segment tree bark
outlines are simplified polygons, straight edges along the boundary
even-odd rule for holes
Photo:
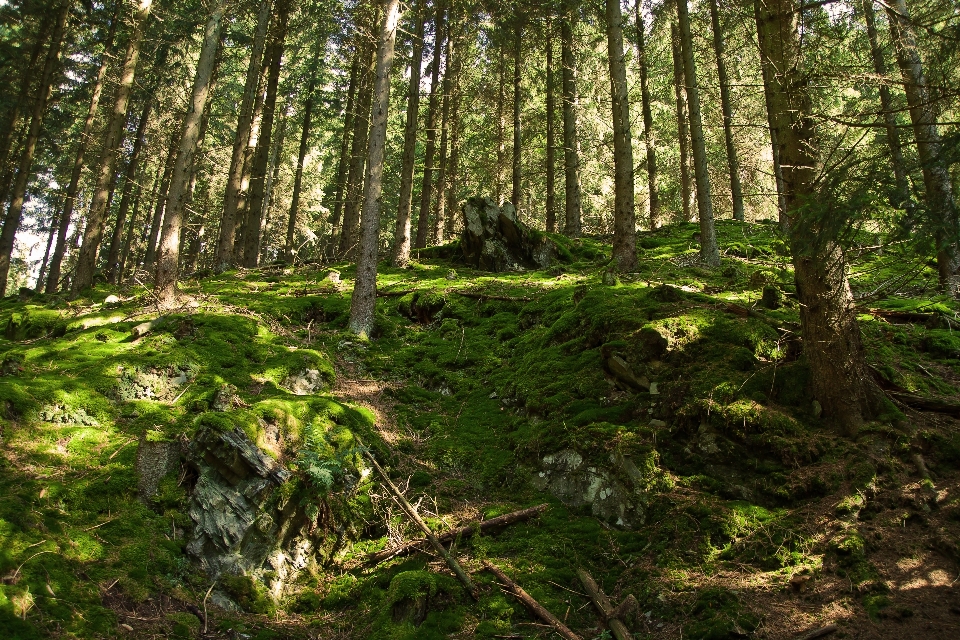
[[[573,23],[576,9],[571,1],[564,6],[564,14],[561,25],[562,65],[563,85],[562,89],[563,115],[565,202],[564,234],[569,237],[578,238],[581,232],[581,187],[580,164],[580,146],[578,133],[577,112],[579,106],[576,85],[576,62],[573,44]]]
[[[724,135],[730,179],[733,219],[744,222],[744,206],[740,176],[739,161],[733,136],[732,123],[733,117],[729,83],[725,58],[725,45],[720,20],[717,0],[710,0],[710,7],[713,35],[713,40],[717,66],[719,82]]]
[[[865,418],[871,417],[879,394],[866,369],[855,307],[847,278],[845,258],[829,223],[823,220],[816,211],[816,177],[819,158],[810,97],[806,89],[808,81],[801,71],[801,38],[799,28],[799,8],[797,0],[754,0],[759,27],[765,36],[760,39],[763,61],[778,72],[769,76],[770,117],[780,145],[784,182],[784,193],[799,302],[804,351],[810,365],[814,394],[826,418],[835,422],[844,434],[854,436]]]
[[[887,9],[891,31],[903,80],[924,182],[926,207],[935,231],[938,270],[941,288],[954,298],[960,298],[960,221],[953,193],[949,169],[942,155],[942,142],[938,128],[936,109],[927,83],[917,45],[913,27],[905,0],[892,0]]]
[[[46,294],[54,294],[59,288],[62,263],[67,248],[67,234],[72,218],[85,162],[85,156],[91,137],[93,126],[98,109],[111,52],[118,14],[116,10],[104,46],[104,52],[92,86],[90,104],[78,144],[70,180],[66,192],[59,224],[56,243],[50,263],[45,289]]]
[[[276,137],[273,143],[268,166],[266,186],[265,185],[261,229],[261,239],[258,251],[260,261],[265,259],[263,244],[263,236],[271,227],[271,222],[276,196],[276,188],[280,175],[282,151],[286,135],[287,124],[290,118],[286,115],[290,107],[290,100],[281,114]]]
[[[189,193],[190,177],[216,60],[226,0],[217,0],[206,24],[203,42],[196,70],[190,105],[183,118],[182,131],[175,165],[173,170],[158,252],[157,268],[154,287],[154,292],[160,307],[164,309],[172,308],[176,303],[176,284],[179,271],[180,233],[185,206]]]
[[[545,100],[546,118],[546,231],[553,234],[556,230],[555,173],[555,113],[556,109],[554,87],[554,63],[553,59],[554,47],[552,22],[548,16],[548,21],[546,41],[546,96]]]
[[[296,252],[294,241],[299,211],[303,172],[305,159],[309,144],[312,115],[320,55],[325,48],[327,37],[324,35],[318,38],[310,67],[311,71],[304,100],[302,129],[290,207],[284,249],[284,260],[288,263],[293,264]]]
[[[52,217],[44,254],[41,263],[34,289],[38,292],[40,291],[44,282],[54,238],[57,231],[59,220],[58,210],[59,208],[59,202],[54,208],[54,212]]]
[[[701,108],[698,83],[695,64],[687,0],[677,0],[678,25],[680,33],[684,66],[684,73],[690,120],[690,128],[700,228],[701,260],[709,267],[719,266],[720,258],[715,231],[709,170],[701,117]]]
[[[224,199],[224,206],[217,243],[215,263],[217,270],[225,269],[234,263],[235,238],[237,223],[237,212],[242,188],[244,162],[253,122],[253,108],[260,84],[261,68],[267,32],[271,16],[272,0],[261,0],[256,29],[253,39],[244,88],[238,115],[237,130],[233,146]]]
[[[78,258],[75,277],[71,288],[74,294],[92,286],[96,269],[97,258],[103,235],[108,208],[109,186],[115,175],[119,149],[123,139],[129,101],[133,86],[145,23],[151,10],[152,0],[140,0],[133,17],[133,23],[122,66],[113,108],[104,137],[104,141],[98,165],[95,185]]]
[[[130,206],[134,188],[136,181],[139,162],[153,103],[153,95],[148,95],[141,113],[133,147],[125,173],[123,189],[109,248],[106,269],[106,276],[109,284],[117,284],[117,278],[124,226]]]
[[[777,131],[773,120],[770,91],[773,82],[772,77],[775,70],[771,67],[770,62],[761,55],[761,72],[764,89],[764,96],[768,121],[773,171],[777,196],[777,203],[780,227],[785,233],[789,231],[789,217],[786,211],[786,205],[784,180],[780,155],[781,146],[777,136]],[[764,39],[767,35],[763,26],[760,12],[761,4],[754,2],[758,41],[761,49],[765,46]]]
[[[452,102],[452,90],[453,84],[456,80],[454,72],[454,58],[457,54],[453,15],[453,7],[451,6],[447,20],[448,26],[447,45],[445,55],[445,68],[442,86],[443,93],[441,115],[441,133],[438,157],[438,168],[436,186],[436,198],[432,223],[432,244],[436,245],[444,243],[444,221],[446,200],[448,153],[448,149],[450,133],[450,118]]]
[[[365,51],[361,72],[362,76],[357,99],[358,108],[351,143],[351,160],[348,176],[342,228],[339,240],[338,254],[348,259],[357,256],[361,210],[363,204],[364,174],[371,121],[371,109],[376,59],[376,47],[373,35],[375,20],[374,16],[370,15],[362,21],[364,32],[369,40],[364,43]]]
[[[617,269],[622,272],[634,271],[637,266],[636,241],[636,220],[634,196],[634,170],[625,61],[624,57],[622,24],[623,20],[619,0],[605,0],[609,71],[611,88],[614,155],[615,204],[614,215],[614,234],[612,258]]]
[[[450,143],[450,152],[447,167],[447,179],[446,208],[447,212],[444,219],[444,229],[445,237],[449,240],[455,237],[462,226],[462,217],[458,215],[460,183],[460,160],[462,129],[463,125],[461,110],[462,95],[461,84],[462,61],[466,52],[462,47],[453,56],[451,72]],[[457,46],[467,47],[467,42],[461,37]],[[462,30],[462,21],[459,26]]]
[[[424,0],[418,0],[415,5],[416,30],[412,38],[412,51],[410,67],[410,79],[408,87],[407,106],[401,166],[401,176],[398,213],[396,222],[392,262],[394,266],[403,267],[409,263],[411,243],[411,218],[413,189],[416,160],[416,142],[419,120],[420,86],[422,71],[426,8]]]
[[[348,327],[351,332],[363,336],[370,336],[373,330],[376,295],[376,284],[379,241],[379,221],[390,88],[390,79],[399,14],[399,0],[383,0],[383,21],[379,39],[374,90],[376,101],[372,113],[365,186],[361,242],[357,270],[351,304],[351,313]]]
[[[498,46],[499,51],[498,64],[498,91],[497,114],[497,162],[495,179],[496,187],[496,201],[498,205],[502,205],[505,186],[506,142],[505,138],[506,126],[505,118],[506,110],[506,47],[503,43]]]
[[[910,189],[902,152],[902,147],[897,124],[896,114],[889,88],[885,83],[888,72],[882,49],[880,47],[873,0],[863,0],[863,9],[871,51],[871,57],[874,69],[878,77],[877,85],[881,103],[886,131],[887,143],[890,151],[891,163],[895,178],[896,190],[891,202],[892,206],[899,207],[908,205],[910,197]]]
[[[512,181],[511,202],[519,214],[521,199],[522,182],[521,163],[522,146],[521,141],[521,118],[523,105],[522,86],[522,69],[523,21],[519,14],[516,18],[514,30],[513,57],[514,61],[513,76],[513,135],[512,158]]]
[[[439,87],[440,59],[442,54],[445,35],[444,3],[440,0],[436,6],[434,49],[431,65],[431,86],[426,127],[426,140],[424,156],[424,166],[421,190],[421,197],[417,225],[417,233],[414,248],[422,248],[426,246],[429,230],[429,215],[433,186],[433,165],[435,161],[437,120],[439,108]]]
[[[644,138],[648,184],[648,192],[649,212],[651,229],[658,229],[663,223],[660,212],[659,195],[657,184],[657,164],[650,91],[649,86],[649,72],[646,51],[646,41],[645,26],[642,14],[643,2],[637,0],[635,6],[637,43],[641,90],[641,103],[644,126]]]
[[[254,268],[258,266],[261,245],[267,175],[275,115],[279,80],[290,9],[290,0],[278,0],[275,9],[275,28],[269,51],[269,68],[267,86],[259,137],[253,161],[249,191],[250,195],[247,210],[247,217],[244,227],[244,244],[243,265],[248,268]]]
[[[13,185],[11,200],[0,236],[0,296],[5,294],[16,234],[20,226],[24,202],[36,148],[48,102],[52,93],[54,74],[60,59],[60,51],[66,22],[71,2],[62,0],[51,37],[32,110],[30,123]]]
[[[693,220],[693,189],[691,177],[690,156],[690,141],[689,137],[687,99],[684,87],[685,83],[680,34],[676,24],[671,23],[671,32],[672,52],[674,71],[674,84],[676,103],[680,168],[681,206],[684,223]]]
[[[142,185],[138,184],[135,194],[131,211],[130,221],[127,226],[127,231],[125,236],[117,270],[117,282],[122,283],[129,257],[131,252],[135,229],[139,220],[140,207],[143,192]]]

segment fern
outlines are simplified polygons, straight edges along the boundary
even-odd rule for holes
[[[351,448],[336,452],[332,457],[324,456],[318,453],[317,449],[327,449],[332,448],[332,443],[326,434],[321,432],[314,424],[307,424],[304,431],[304,448],[300,449],[294,464],[301,471],[308,483],[322,495],[328,495],[338,481],[343,477],[354,454],[358,452],[359,448]]]

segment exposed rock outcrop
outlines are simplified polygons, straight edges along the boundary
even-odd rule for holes
[[[461,245],[466,262],[479,269],[497,272],[547,268],[558,261],[560,253],[556,244],[546,236],[529,228],[517,219],[515,208],[509,202],[499,207],[491,198],[473,197],[467,200],[463,207],[464,224]]]

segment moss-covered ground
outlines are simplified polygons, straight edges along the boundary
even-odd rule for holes
[[[247,611],[230,613],[210,608],[208,636],[262,638],[550,638],[549,632],[480,568],[483,558],[492,561],[584,638],[607,637],[575,574],[586,567],[616,603],[633,593],[640,607],[627,623],[638,637],[787,637],[832,621],[849,637],[910,637],[913,623],[960,628],[960,600],[952,593],[960,558],[960,421],[894,404],[855,439],[840,438],[819,418],[802,352],[790,259],[774,225],[721,222],[717,226],[725,256],[718,270],[698,267],[694,224],[639,235],[640,270],[604,285],[610,246],[596,239],[561,241],[568,261],[548,271],[501,274],[478,272],[428,250],[407,269],[380,268],[376,331],[368,341],[345,333],[353,268],[348,263],[232,272],[183,283],[186,305],[153,331],[135,339],[130,329],[156,316],[146,290],[99,288],[85,298],[9,297],[0,302],[0,425],[0,637],[200,637],[197,615],[211,582],[185,556],[189,473],[168,475],[155,499],[140,503],[134,466],[139,438],[188,439],[201,427],[240,426],[270,455],[289,465],[310,444],[319,458],[333,459],[360,435],[436,531],[544,502],[551,506],[539,519],[458,542],[455,550],[481,589],[474,604],[436,556],[411,555],[368,567],[366,554],[419,535],[386,496],[373,490],[359,540],[302,581],[298,595],[273,603],[256,584],[232,579],[222,585]],[[849,252],[868,361],[884,388],[947,399],[960,397],[960,327],[957,303],[936,294],[936,271],[909,251],[865,235]],[[630,456],[643,471],[640,525],[628,530],[565,504],[530,484],[546,455],[569,448],[600,468],[615,454]],[[624,384],[604,364],[613,355],[656,386],[649,393]],[[306,369],[317,370],[324,384],[312,395],[291,395],[287,378]],[[226,384],[238,400],[226,412],[212,409]],[[925,324],[873,311],[927,313]],[[917,453],[933,474],[928,482],[917,475]],[[760,306],[764,294],[783,303],[776,310]],[[276,427],[281,437],[264,438],[264,424]]]

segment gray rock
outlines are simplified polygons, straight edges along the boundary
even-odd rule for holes
[[[284,379],[282,386],[296,395],[310,395],[326,389],[326,384],[319,371],[315,369],[306,369],[298,373],[291,375]]]
[[[461,240],[461,247],[467,263],[477,268],[495,272],[548,268],[558,260],[559,252],[556,244],[546,236],[534,232],[517,219],[515,208],[509,203],[499,206],[490,198],[472,197],[463,205],[464,229]]]
[[[178,442],[163,440],[151,441],[145,431],[140,437],[138,444],[136,464],[138,494],[141,500],[146,501],[155,496],[158,490],[160,481],[168,474],[179,467],[180,455],[180,446]]]

